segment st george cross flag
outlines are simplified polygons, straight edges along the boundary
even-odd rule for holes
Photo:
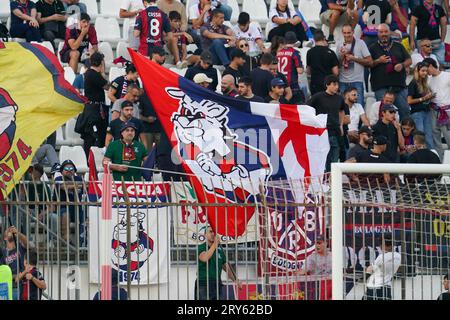
[[[8,194],[26,171],[30,165],[33,155],[43,141],[59,127],[82,111],[84,100],[64,78],[64,71],[55,55],[46,48],[38,44],[22,43],[6,43],[0,42],[0,198]]]
[[[195,189],[199,203],[218,204],[217,206],[206,206],[208,221],[216,232],[225,235],[236,237],[244,233],[247,224],[255,212],[257,203],[261,204],[262,196],[266,194],[269,179],[280,178],[296,180],[323,174],[329,148],[328,135],[326,129],[326,115],[315,115],[315,109],[305,105],[287,105],[258,103],[226,97],[206,89],[164,68],[133,51],[129,50],[134,63],[140,75],[147,93],[175,152],[171,159],[179,158]]]

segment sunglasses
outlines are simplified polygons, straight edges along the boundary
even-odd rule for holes
[[[387,111],[392,114],[395,114],[397,112],[392,110],[391,110]]]
[[[76,169],[74,167],[70,166],[66,167],[63,167],[63,170],[66,171],[73,171]]]
[[[242,44],[238,47],[242,48],[249,47],[249,45],[247,44]]]
[[[425,44],[427,45],[422,45],[422,47],[427,47],[428,48],[432,46],[429,44]]]

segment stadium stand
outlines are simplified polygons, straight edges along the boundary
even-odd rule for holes
[[[243,0],[242,9],[242,11],[250,13],[250,16],[251,20],[256,21],[261,23],[265,23],[269,20],[268,15],[266,3],[262,0]]]

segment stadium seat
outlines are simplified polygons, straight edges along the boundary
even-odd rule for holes
[[[4,1],[0,1],[0,20],[3,19],[4,19],[10,16],[10,5],[9,1],[2,0]]]
[[[123,22],[122,29],[122,33],[123,37],[122,37],[124,41],[128,41],[129,35],[130,24],[130,20],[128,19],[124,19]]]
[[[52,42],[47,41],[39,42],[32,41],[31,43],[40,45],[46,48],[54,54],[55,54],[54,49],[51,43]]]
[[[128,51],[128,43],[122,41],[118,43],[116,50],[116,58],[118,58],[121,56],[126,59],[130,61],[131,61],[131,57]]]
[[[112,66],[109,72],[109,81],[110,83],[115,79],[120,76],[125,75],[125,68],[113,67]]]
[[[187,70],[187,68],[179,69],[175,67],[170,67],[169,70],[179,75],[184,77],[185,74]]]
[[[99,15],[98,7],[97,2],[96,0],[81,0],[80,2],[85,4],[87,8],[87,12],[91,18],[92,21],[94,22]]]
[[[450,164],[450,150],[445,150],[444,153],[443,159],[442,163],[445,164]]]
[[[76,118],[72,118],[66,123],[65,130],[65,138],[68,143],[69,144],[73,146],[79,146],[83,145],[83,140],[81,139],[79,134],[75,132],[75,130]]]
[[[191,18],[189,16],[189,10],[191,5],[195,2],[197,1],[191,0],[186,0],[185,9],[186,7],[186,16],[189,18],[187,19]]]
[[[63,131],[63,127],[59,127],[56,131],[56,146],[68,145],[66,144],[68,144],[64,137]]]
[[[230,19],[232,23],[236,23],[238,19],[238,17],[240,13],[239,6],[237,0],[228,0],[227,4],[232,8],[232,14],[231,19]]]
[[[119,16],[120,8],[121,4],[121,0],[100,0],[100,15],[103,16],[110,17],[114,17],[118,18]]]
[[[257,21],[262,23],[266,23],[269,19],[268,18],[267,6],[264,0],[244,0],[242,6],[242,11],[249,13],[251,20]]]
[[[313,24],[317,27],[321,26],[320,15],[321,5],[319,0],[302,0],[300,1],[299,2],[298,9],[301,13],[308,24]]]
[[[91,151],[93,152],[95,161],[96,168],[98,172],[103,172],[104,170],[102,162],[103,160],[104,154],[104,150],[103,148],[95,147],[91,147]]]
[[[272,28],[272,23],[269,19],[269,21],[267,21],[265,28],[265,38],[268,39],[268,37],[269,33]]]
[[[450,44],[450,25],[447,25],[447,29],[446,36],[444,42],[448,44]]]
[[[98,44],[98,49],[104,56],[105,64],[107,69],[111,68],[113,64],[114,56],[112,48],[110,43],[108,42],[102,42]]]
[[[231,22],[229,21],[224,21],[223,24],[224,25],[230,28],[233,28],[233,26]]]
[[[216,88],[216,92],[221,93],[222,93],[221,88],[222,73],[221,72],[218,68],[216,68],[218,81],[218,84]]]
[[[59,153],[59,159],[61,164],[64,160],[68,159],[72,160],[77,168],[77,172],[78,174],[88,172],[88,168],[86,156],[84,151],[82,147],[80,146],[72,146],[74,147],[66,146],[62,146]]]
[[[270,2],[269,11],[273,8],[277,7],[276,6],[277,0],[271,0]],[[294,7],[293,1],[291,0],[288,1],[288,6],[292,8],[293,7]],[[302,1],[304,0],[300,0],[298,1]],[[319,0],[314,0],[317,1]]]
[[[65,80],[71,84],[73,84],[74,81],[76,76],[72,68],[70,67],[64,67],[64,76]]]
[[[97,32],[98,40],[100,41],[117,42],[121,40],[120,29],[119,24],[116,18],[110,18],[98,17],[95,22],[95,27]]]

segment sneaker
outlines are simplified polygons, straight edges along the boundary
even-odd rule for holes
[[[183,68],[182,63],[183,65],[182,61],[178,61],[176,64],[176,68],[181,69]]]
[[[328,43],[330,44],[334,44],[335,43],[334,36],[335,35],[329,35],[328,39],[327,40]]]

